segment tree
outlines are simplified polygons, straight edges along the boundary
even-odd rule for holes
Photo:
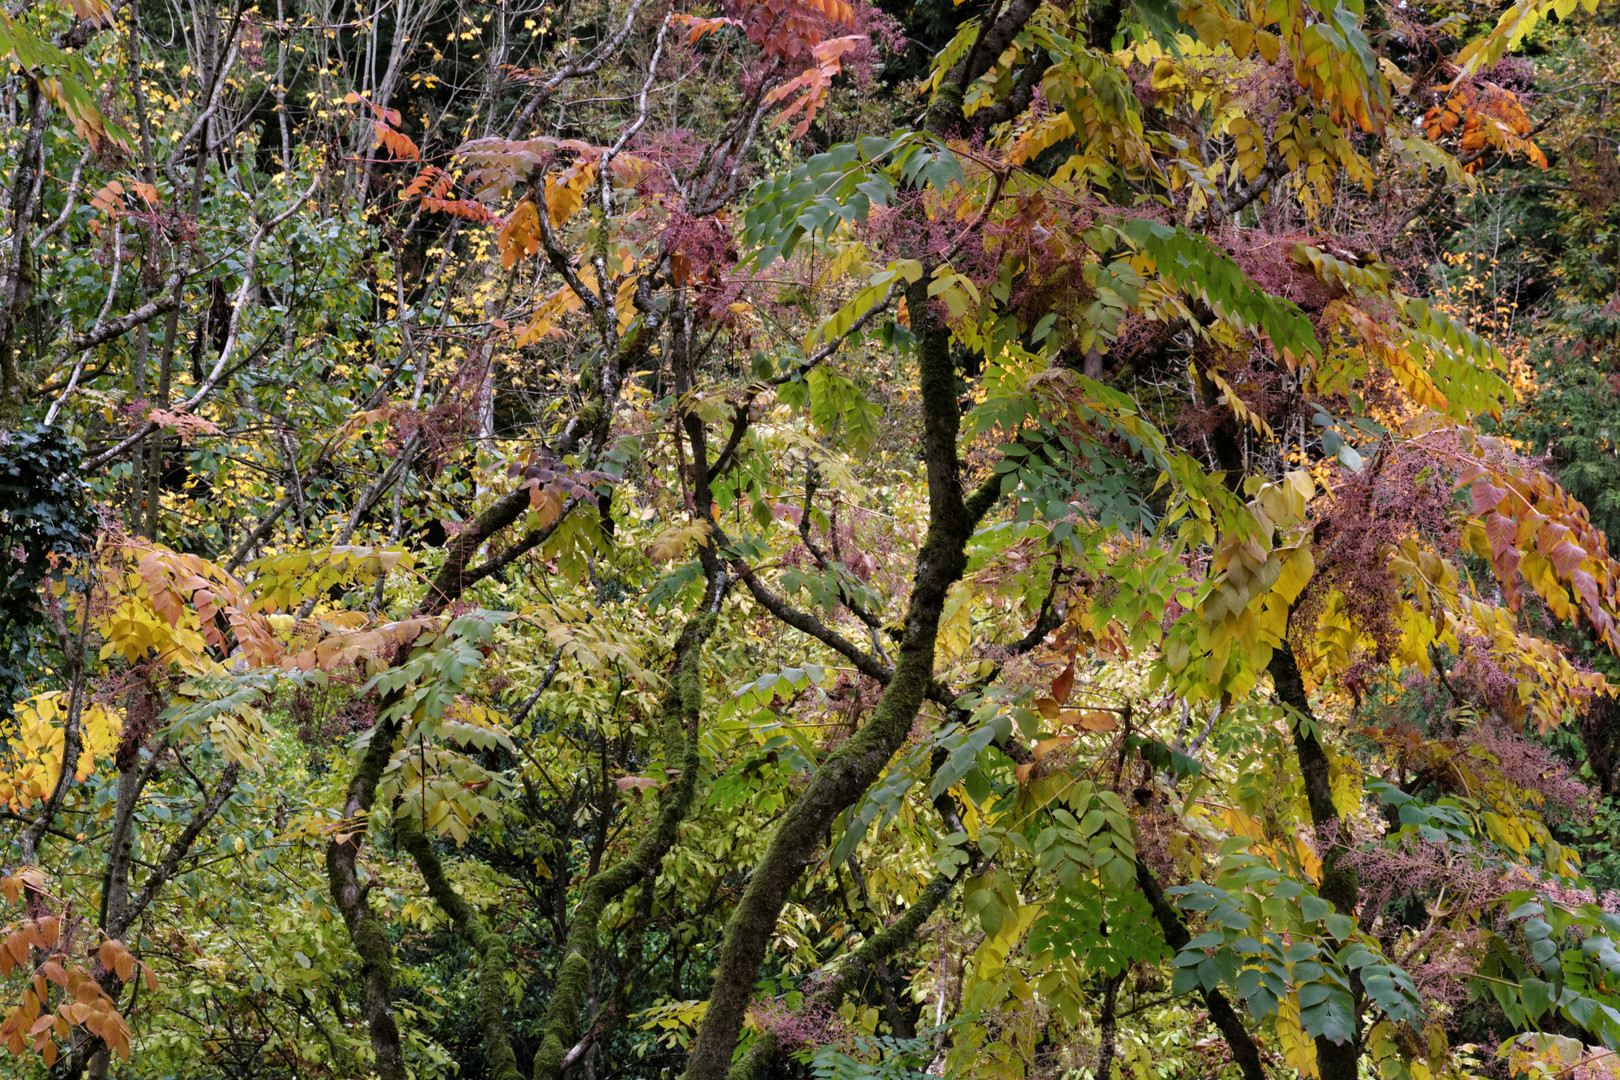
[[[8,581],[29,632],[2,794],[17,827],[5,892],[21,908],[0,957],[18,992],[0,1032],[13,1054],[63,1074],[663,1075],[738,1080],[775,1072],[1127,1070],[1157,1054],[1191,1075],[1464,1075],[1463,1034],[1493,1025],[1514,1069],[1550,1075],[1620,1048],[1615,925],[1550,827],[1582,798],[1534,741],[1614,693],[1607,679],[1554,642],[1549,622],[1581,626],[1596,648],[1619,649],[1620,565],[1572,490],[1487,429],[1514,397],[1508,356],[1398,257],[1446,201],[1509,162],[1547,166],[1507,52],[1577,9],[1527,0],[1484,28],[1462,13],[1368,15],[1359,4],[971,4],[953,12],[933,66],[907,83],[903,24],[842,0],[740,0],[692,13],[647,3],[481,8],[424,0],[378,8],[98,7],[14,15],[10,197],[0,317],[4,409],[72,448],[101,520],[63,491],[64,518]]]

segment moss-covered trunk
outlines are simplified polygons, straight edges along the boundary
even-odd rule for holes
[[[679,827],[692,805],[701,768],[700,751],[703,647],[715,629],[728,582],[725,572],[719,569],[710,580],[702,609],[688,621],[677,642],[662,709],[665,762],[674,779],[667,785],[650,830],[627,858],[593,875],[585,884],[583,897],[570,922],[566,950],[557,970],[545,1017],[541,1043],[534,1060],[534,1080],[549,1080],[560,1075],[567,1055],[580,1034],[595,956],[599,946],[601,918],[606,905],[655,873],[678,837]]]
[[[384,1080],[405,1080],[406,1074],[398,1027],[392,1008],[393,986],[392,948],[381,921],[366,902],[369,885],[361,885],[358,870],[358,859],[379,781],[390,759],[401,725],[399,719],[379,719],[347,788],[341,817],[346,826],[327,844],[326,863],[330,896],[341,914],[360,961],[360,981],[377,1074]],[[496,500],[449,545],[445,561],[416,610],[417,616],[435,616],[460,597],[469,580],[468,565],[485,540],[510,526],[529,508],[529,492],[521,488]],[[403,690],[387,694],[378,709],[378,717],[389,717]]]
[[[836,816],[866,793],[906,738],[932,679],[936,636],[947,593],[966,568],[965,547],[977,520],[994,499],[993,489],[985,488],[964,502],[957,447],[960,416],[947,332],[934,314],[925,279],[908,290],[907,302],[918,341],[919,386],[924,418],[924,453],[930,504],[930,525],[918,557],[899,653],[892,675],[868,723],[824,761],[800,797],[784,815],[727,926],[707,1011],[688,1064],[686,1080],[722,1080],[727,1073],[764,954],[787,896],[817,852]]]

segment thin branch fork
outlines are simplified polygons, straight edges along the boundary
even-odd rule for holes
[[[173,411],[179,415],[189,414],[213,391],[225,373],[229,362],[237,347],[241,316],[255,281],[259,254],[264,241],[273,231],[299,211],[313,195],[324,178],[324,170],[319,170],[305,191],[300,195],[279,215],[260,226],[249,246],[241,284],[234,301],[228,327],[226,341],[212,370],[190,398],[179,404]],[[120,457],[161,426],[149,419],[119,443],[86,461],[83,466],[84,472],[91,472]]]

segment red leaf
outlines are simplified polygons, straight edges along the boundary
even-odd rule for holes
[[[1493,569],[1501,586],[1504,598],[1510,610],[1518,610],[1520,602],[1518,575],[1520,556],[1518,550],[1510,547],[1498,553],[1493,562]]]
[[[1486,520],[1486,532],[1495,558],[1501,559],[1504,553],[1513,548],[1517,530],[1513,520],[1499,513],[1492,512]],[[1517,562],[1516,556],[1514,560],[1515,566]]]
[[[1506,489],[1496,487],[1490,483],[1488,479],[1482,477],[1474,482],[1470,493],[1475,514],[1484,514],[1488,510],[1495,508],[1508,493]]]
[[[1556,548],[1570,531],[1567,526],[1554,522],[1550,522],[1539,530],[1536,536],[1537,549],[1545,556],[1550,556],[1550,552]]]
[[[1587,608],[1589,613],[1601,613],[1601,600],[1596,581],[1591,574],[1583,570],[1575,569],[1570,576],[1573,588],[1583,601]]]
[[[1584,549],[1568,540],[1564,540],[1556,545],[1546,556],[1561,576],[1568,578],[1576,571],[1586,554]]]
[[[1060,704],[1067,702],[1072,689],[1075,678],[1075,667],[1071,661],[1058,676],[1051,682],[1051,696]]]

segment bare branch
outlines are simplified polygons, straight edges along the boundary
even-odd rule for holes
[[[211,372],[190,398],[179,404],[173,411],[178,414],[188,414],[211,393],[226,371],[229,360],[236,350],[241,315],[254,284],[259,253],[264,240],[271,232],[293,216],[314,193],[324,178],[324,170],[320,170],[303,193],[294,199],[287,209],[260,227],[249,245],[241,282],[233,305],[225,343]],[[83,471],[90,472],[121,456],[159,427],[158,423],[149,420],[120,442],[85,462]]]

